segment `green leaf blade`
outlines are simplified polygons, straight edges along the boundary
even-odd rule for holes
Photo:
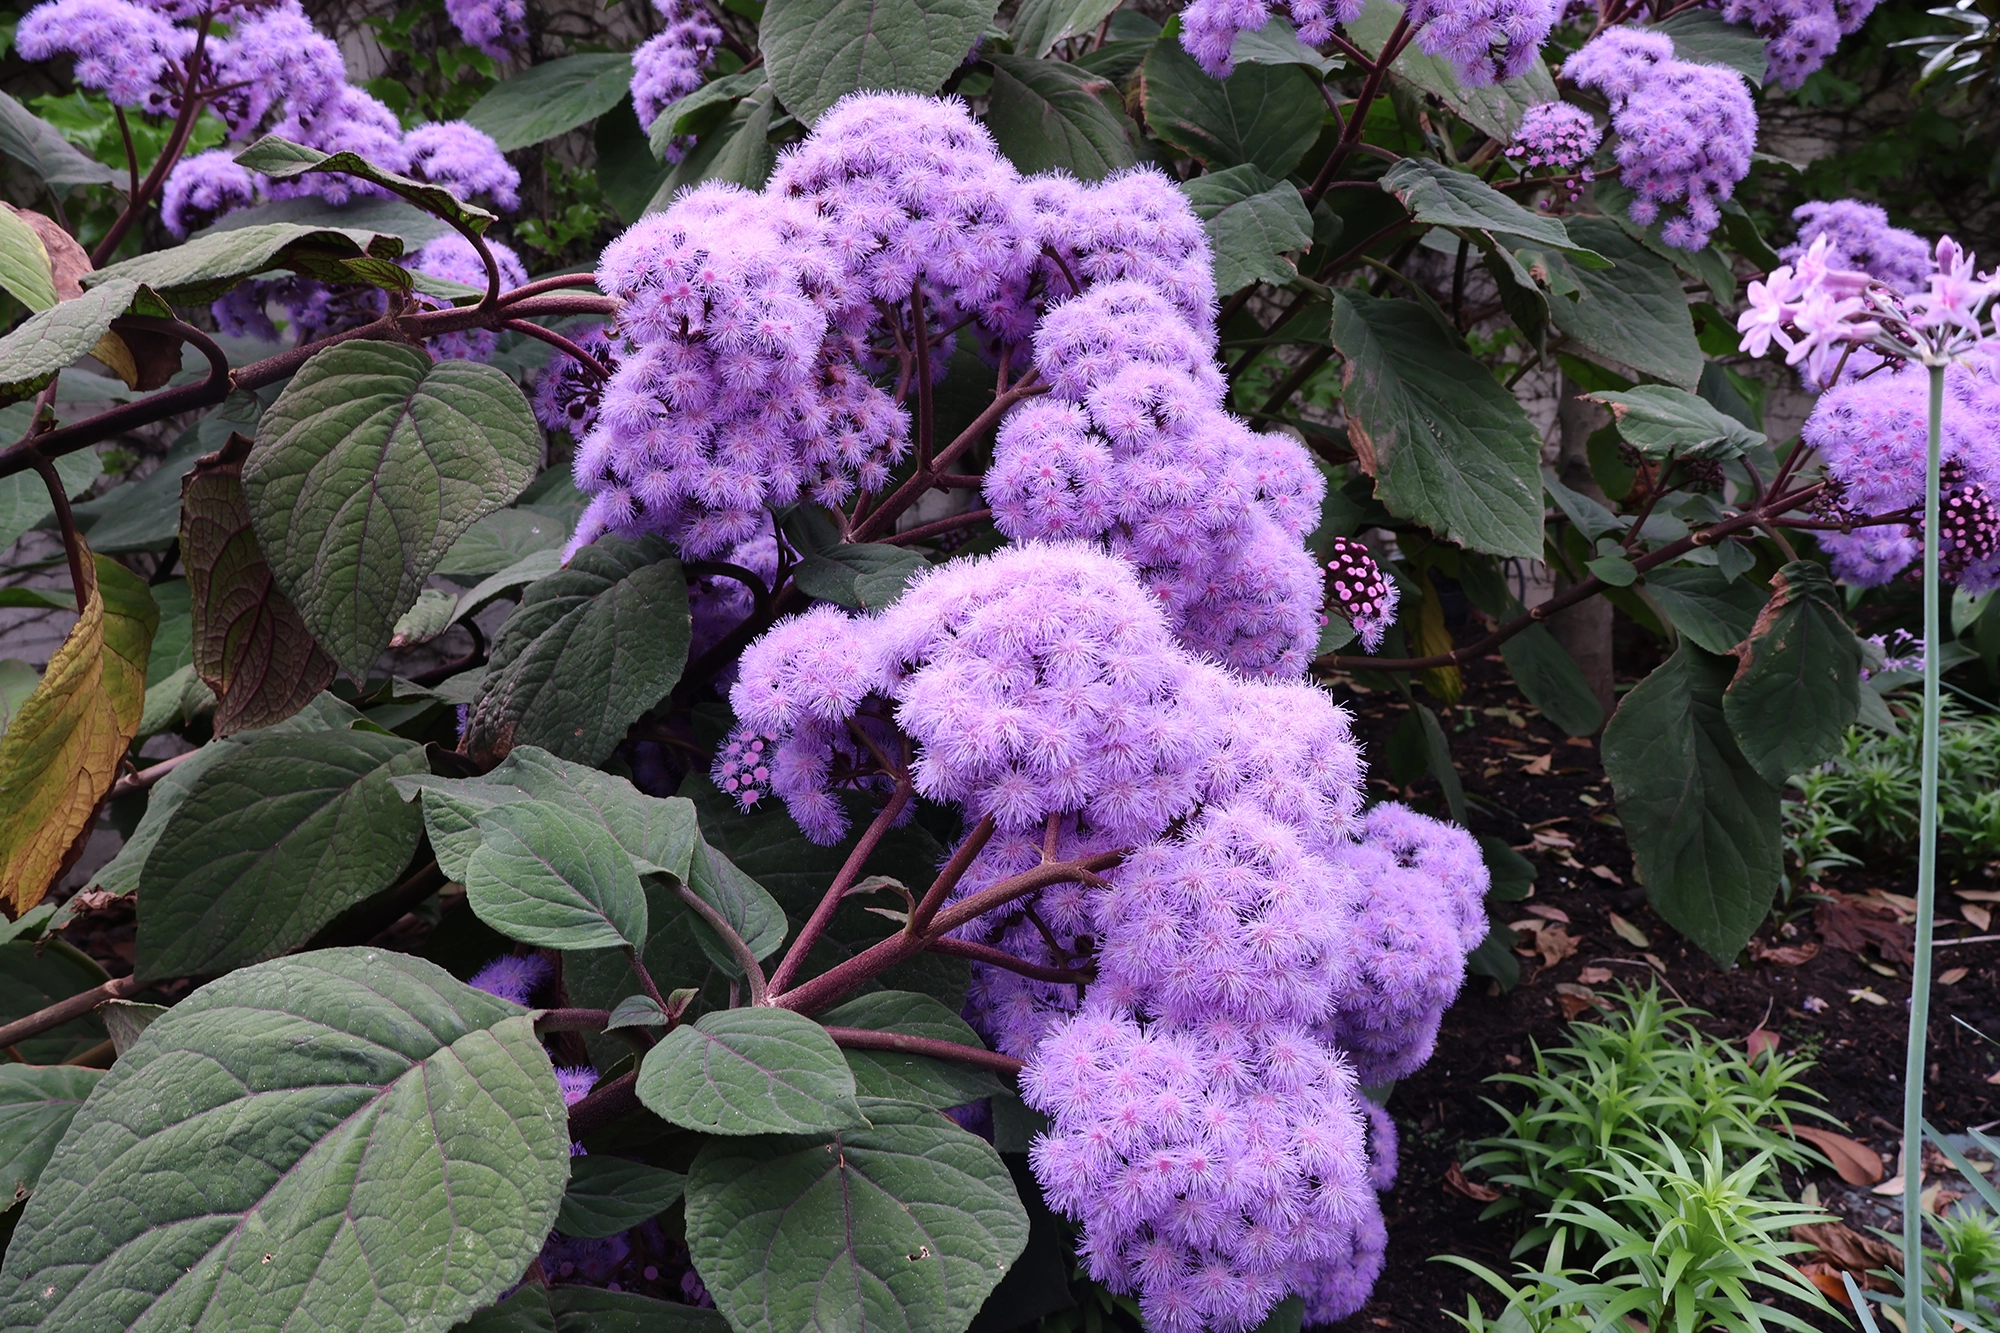
[[[1105,99],[1116,96],[1115,85],[1066,62],[996,54],[985,57],[995,73],[986,123],[1002,153],[1025,174],[1060,168],[1085,181],[1099,180],[1138,161],[1134,146],[1135,126]]]
[[[491,136],[504,153],[541,144],[606,114],[626,96],[632,80],[632,58],[626,53],[579,53],[536,64],[496,84],[466,111],[464,120]]]
[[[1842,613],[1838,590],[1820,566],[1802,561],[1786,564],[1772,581],[1776,591],[1745,642],[1742,662],[1724,697],[1723,710],[1742,752],[1767,782],[1778,788],[1840,752],[1844,737],[1860,709],[1861,645]]]
[[[1308,249],[1312,242],[1312,220],[1296,188],[1287,182],[1271,179],[1254,166],[1244,165],[1197,177],[1180,187],[1203,222],[1214,258],[1216,292],[1230,294],[1256,281],[1282,286],[1297,277],[1297,268],[1287,255]]]
[[[844,95],[861,90],[900,91],[926,95],[938,90],[998,11],[998,0],[772,0],[764,10],[758,37],[775,91],[787,110],[810,125]]]
[[[1221,82],[1210,77],[1180,45],[1178,22],[1170,23],[1147,55],[1141,72],[1146,121],[1153,133],[1215,170],[1246,164],[1255,166],[1274,179],[1288,176],[1318,137],[1327,113],[1313,76],[1297,65],[1244,64]]]
[[[707,1133],[732,1136],[823,1132],[859,1128],[868,1123],[855,1099],[855,1081],[839,1049],[817,1022],[786,1010],[759,1008],[718,1011],[674,1030],[644,1058],[636,1089],[642,1103],[669,1122]]]
[[[586,1238],[609,1237],[656,1216],[682,1197],[687,1177],[672,1171],[614,1157],[589,1155],[572,1162],[571,1176],[555,1226],[563,1235]]]
[[[578,949],[639,948],[647,936],[647,906],[632,859],[604,826],[556,805],[529,801],[497,805],[478,816],[479,845],[464,865],[468,903],[482,920],[505,935],[539,947]]]

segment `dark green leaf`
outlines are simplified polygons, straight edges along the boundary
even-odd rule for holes
[[[1498,983],[1503,991],[1510,990],[1519,982],[1520,963],[1512,952],[1518,941],[1513,930],[1496,920],[1491,926],[1487,937],[1467,958],[1467,970],[1474,975],[1487,977]]]
[[[154,316],[172,316],[171,308],[145,286],[127,279],[112,279],[81,295],[33,315],[0,339],[0,402],[10,403],[26,399],[45,387],[61,370],[94,351],[111,333],[112,322],[129,313]]]
[[[0,1022],[12,1022],[103,983],[107,978],[101,967],[77,949],[60,940],[42,943],[17,940],[0,945]],[[57,1065],[102,1043],[109,1036],[101,1020],[96,1015],[87,1015],[14,1044],[24,1061],[31,1065]]]
[[[1638,573],[1631,561],[1622,555],[1614,554],[1596,558],[1585,562],[1586,569],[1605,584],[1615,588],[1629,587],[1637,581]]]
[[[273,1330],[288,1327],[445,1330],[516,1283],[555,1221],[570,1163],[561,1094],[527,1012],[459,983],[435,965],[380,949],[331,950],[242,970],[195,992],[158,1021],[100,1083],[42,1176],[0,1270],[0,1326]]]
[[[516,596],[524,587],[557,572],[563,567],[558,548],[534,552],[480,581],[470,590],[458,598],[453,619],[461,619],[504,597]]]
[[[650,145],[656,157],[664,157],[669,147],[680,137],[704,132],[721,118],[721,109],[755,93],[767,84],[765,72],[759,67],[714,79],[659,110],[650,132]]]
[[[0,1066],[0,1202],[11,1208],[29,1196],[80,1106],[103,1076],[102,1070],[62,1065],[36,1066],[10,1063]]]
[[[439,217],[455,219],[475,232],[482,232],[494,219],[493,213],[464,202],[445,187],[422,182],[383,169],[352,152],[327,153],[268,134],[235,156],[238,164],[276,180],[290,180],[309,173],[329,173],[349,175],[376,184]]]
[[[1028,1222],[1008,1173],[992,1147],[930,1109],[873,1099],[862,1106],[873,1125],[829,1138],[771,1137],[709,1141],[693,1161],[687,1195],[688,1238],[697,1270],[737,1333],[794,1333],[808,1329],[861,1329],[961,1333],[1028,1240]]]
[[[1653,458],[1733,459],[1766,443],[1765,436],[1720,411],[1697,395],[1666,385],[1641,385],[1623,392],[1601,391],[1585,396],[1610,407],[1620,436],[1637,450]]]
[[[570,1181],[555,1226],[565,1236],[600,1239],[624,1231],[658,1215],[682,1196],[687,1177],[675,1172],[615,1157],[587,1155],[572,1162]]]
[[[1475,229],[1517,237],[1529,243],[1563,249],[1575,248],[1561,220],[1522,207],[1469,171],[1460,171],[1426,158],[1405,157],[1379,179],[1381,188],[1397,197],[1416,221],[1446,227]]]
[[[391,261],[403,253],[403,241],[395,236],[290,223],[273,222],[208,234],[174,247],[140,255],[85,276],[84,285],[92,288],[120,279],[143,283],[177,305],[205,304],[235,286],[241,279],[277,268],[334,281],[354,281],[361,275],[346,262],[362,258]]]
[[[865,89],[931,94],[960,64],[998,10],[998,0],[770,0],[763,12],[758,38],[774,87],[785,108],[809,125],[847,93]]]
[[[1678,632],[1710,654],[1730,654],[1749,634],[1767,599],[1766,590],[1746,580],[1728,580],[1718,569],[1689,566],[1670,566],[1649,571],[1644,587]]]
[[[168,1012],[168,1006],[114,999],[97,1011],[105,1023],[117,1055],[121,1056],[131,1049],[154,1020]]]
[[[1712,10],[1684,9],[1651,26],[1655,30],[1666,34],[1673,40],[1677,57],[1688,62],[1720,65],[1734,70],[1744,76],[1754,89],[1762,87],[1768,65],[1764,41],[1753,29],[1725,21],[1721,14]]]
[[[770,85],[763,83],[732,105],[721,123],[700,135],[685,157],[665,176],[645,211],[662,211],[686,188],[703,181],[718,180],[760,190],[775,164],[775,149],[770,141],[772,122],[779,113]]]
[[[1553,79],[1543,61],[1533,61],[1521,76],[1482,88],[1467,88],[1459,83],[1453,66],[1446,58],[1427,55],[1412,44],[1394,61],[1391,72],[1419,89],[1438,98],[1472,125],[1502,141],[1510,141],[1525,109],[1559,98]],[[1369,56],[1378,55],[1402,14],[1401,7],[1390,0],[1368,0],[1361,14],[1346,26],[1349,37]]]
[[[1412,706],[1412,715],[1420,725],[1427,769],[1439,785],[1452,818],[1455,822],[1464,823],[1467,816],[1462,785],[1451,757],[1448,741],[1434,711],[1421,703]]]
[[[435,573],[463,582],[483,578],[515,565],[534,553],[559,551],[566,542],[576,510],[575,506],[547,504],[521,504],[484,516],[457,540],[439,563]]]
[[[995,54],[986,57],[994,72],[986,123],[1002,153],[1024,173],[1061,169],[1085,180],[1097,180],[1138,161],[1133,145],[1135,126],[1107,98],[1116,101],[1116,88],[1105,79],[1062,61]]]
[[[466,111],[464,119],[493,138],[504,153],[537,145],[600,117],[624,99],[632,81],[632,60],[628,53],[581,53],[538,63],[497,83]]]
[[[1550,300],[1551,318],[1562,331],[1586,349],[1612,361],[1691,391],[1699,382],[1703,360],[1679,277],[1672,264],[1653,254],[1610,219],[1586,216],[1567,219],[1567,230],[1573,241],[1613,261],[1610,269],[1590,269],[1553,249],[1539,257],[1552,276],[1565,280],[1581,293],[1578,297],[1559,296]]]
[[[666,1013],[649,995],[630,995],[621,1000],[612,1009],[606,1024],[607,1031],[623,1028],[654,1028],[666,1026],[668,1021]]]
[[[904,547],[878,543],[837,545],[808,553],[793,575],[796,586],[807,595],[855,609],[877,609],[897,599],[907,581],[929,563],[919,554]]]
[[[521,390],[499,370],[466,360],[433,363],[421,348],[358,339],[323,350],[307,362],[260,420],[257,440],[241,469],[259,547],[314,638],[358,681],[387,646],[398,621],[454,542],[482,517],[510,503],[532,479],[541,449],[541,434]]]
[[[480,919],[507,936],[535,946],[566,949],[639,948],[647,937],[648,912],[633,860],[602,822],[553,802],[516,801],[495,805],[479,813],[476,831],[480,841],[464,866],[467,900]]]
[[[727,856],[704,842],[693,850],[688,878],[689,887],[724,918],[760,960],[771,955],[783,942],[789,926],[780,905],[762,886],[741,871]],[[690,916],[689,924],[708,959],[732,977],[742,973],[729,949],[703,920]]]
[[[897,1052],[848,1048],[843,1051],[851,1069],[859,1095],[914,1103],[942,1109],[978,1101],[1002,1091],[999,1080],[986,1070],[940,1058]],[[864,994],[818,1016],[828,1026],[900,1033],[958,1043],[983,1052],[985,1045],[964,1020],[929,995],[893,990]]]
[[[458,1326],[454,1333],[727,1333],[728,1324],[716,1311],[624,1292],[615,1292],[583,1286],[560,1285],[552,1287],[524,1284],[516,1294]]]
[[[1538,877],[1535,865],[1517,852],[1502,839],[1489,835],[1479,835],[1477,841],[1490,876],[1490,885],[1487,895],[1487,902],[1511,902],[1523,900],[1531,894]]]
[[[682,798],[657,798],[641,793],[625,779],[561,759],[536,747],[523,744],[485,775],[461,780],[425,775],[396,778],[394,784],[405,801],[422,796],[424,821],[433,852],[446,876],[464,883],[470,858],[480,844],[479,823],[485,814],[507,804],[532,802],[553,805],[601,824],[643,871],[685,876],[697,835],[693,805]]]
[[[681,564],[657,541],[628,542],[606,538],[579,550],[564,569],[530,585],[495,641],[470,719],[469,752],[492,761],[518,745],[538,745],[561,757],[591,764],[600,763],[624,737],[631,724],[670,693],[685,664],[692,626]]]
[[[644,1057],[636,1087],[640,1102],[669,1122],[708,1133],[732,1136],[835,1131],[868,1125],[855,1099],[855,1081],[844,1058],[820,1024],[788,1010],[762,1007],[717,1011],[672,1031]]]
[[[1070,38],[1095,33],[1104,20],[1119,6],[1119,0],[1021,0],[1010,27],[1014,49],[1019,55],[1032,59],[1048,55],[1057,43]]]
[[[1297,269],[1288,255],[1312,246],[1312,220],[1296,188],[1288,182],[1271,179],[1255,166],[1243,165],[1200,176],[1180,186],[1201,219],[1213,252],[1216,288],[1219,293],[1232,293],[1256,281],[1281,286],[1297,277]]]
[[[1824,570],[1809,561],[1788,562],[1771,581],[1775,590],[1746,640],[1740,666],[1724,697],[1723,711],[1738,744],[1751,765],[1773,786],[1781,788],[1792,778],[1837,755],[1859,709],[1861,644],[1843,615],[1841,595]]]
[[[630,224],[642,216],[671,168],[653,154],[647,133],[641,128],[629,97],[620,101],[598,118],[593,133],[599,185],[621,220]],[[550,349],[542,345],[538,350],[545,356]]]
[[[1540,439],[1518,402],[1422,308],[1410,302],[1373,297],[1357,290],[1342,289],[1335,298],[1331,340],[1345,359],[1343,382],[1349,435],[1376,482],[1376,497],[1395,514],[1415,519],[1475,551],[1539,559],[1542,551],[1542,510],[1538,480]]]
[[[1506,641],[1501,648],[1502,657],[1522,694],[1545,717],[1571,736],[1593,735],[1603,725],[1604,717],[1600,704],[1572,657],[1543,625],[1535,625]]]
[[[271,735],[228,750],[192,783],[146,860],[140,878],[136,971],[144,980],[214,974],[267,959],[299,946],[344,910],[390,886],[407,864],[421,832],[417,813],[401,802],[389,779],[424,770],[423,750],[412,741],[374,733],[342,730],[303,735]]]
[[[234,434],[223,452],[203,458],[181,487],[181,557],[190,577],[190,663],[218,701],[214,731],[222,736],[275,723],[294,714],[333,681],[335,661],[314,640],[295,606],[281,591],[253,531],[252,516],[241,478],[246,441]]]
[[[90,887],[121,895],[136,890],[144,864],[174,814],[184,802],[196,779],[212,766],[235,754],[238,748],[271,734],[299,735],[317,731],[343,729],[361,718],[358,711],[329,695],[322,693],[288,718],[258,731],[242,732],[210,743],[160,779],[150,790],[144,816],[127,837],[117,856],[103,867],[90,882]]]
[[[1315,71],[1323,76],[1342,66],[1341,58],[1325,56],[1302,42],[1290,22],[1282,16],[1274,15],[1261,29],[1240,31],[1232,43],[1231,59],[1238,64],[1298,65]]]
[[[9,94],[0,93],[0,152],[19,162],[60,196],[77,186],[119,184],[125,179],[122,175],[72,146],[52,124],[36,116]]]
[[[1768,913],[1782,872],[1778,792],[1743,758],[1724,715],[1724,692],[1732,676],[1733,661],[1687,643],[1624,697],[1606,729],[1602,744],[1603,765],[1613,784],[1619,813],[1653,909],[1721,964],[1727,966]]]
[[[1144,61],[1142,78],[1145,118],[1152,133],[1190,154],[1213,171],[1242,164],[1256,165],[1274,179],[1288,176],[1318,137],[1327,112],[1314,77],[1298,66],[1240,65],[1227,80],[1214,80],[1181,47],[1177,20],[1169,24]]]
[[[0,479],[0,548],[11,547],[24,533],[53,517],[53,503],[42,477],[34,471],[24,471]],[[89,487],[102,472],[100,458],[94,450],[84,450],[54,459],[54,464],[67,496],[73,496]],[[10,442],[24,434],[31,417],[25,404],[16,409],[24,415],[19,428],[10,432]]]
[[[201,236],[274,223],[300,224],[370,232],[401,238],[407,252],[454,229],[444,220],[400,199],[371,195],[357,197],[337,206],[315,194],[261,203],[223,216],[195,235]]]

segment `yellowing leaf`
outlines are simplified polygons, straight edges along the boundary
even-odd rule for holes
[[[111,559],[99,556],[86,561],[83,613],[0,741],[0,896],[17,916],[41,901],[115,779],[118,764],[135,735],[142,715],[147,662],[159,614],[145,583]]]
[[[1615,913],[1609,913],[1609,920],[1614,932],[1623,940],[1634,947],[1642,950],[1650,947],[1649,937],[1641,928]]]

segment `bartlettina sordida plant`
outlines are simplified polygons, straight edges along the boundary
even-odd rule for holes
[[[403,51],[459,34],[451,67],[500,74],[461,118],[344,53],[296,4],[50,0],[23,15],[14,44],[101,131],[109,166],[2,99],[24,209],[0,209],[5,540],[39,523],[59,541],[18,555],[36,597],[77,617],[44,671],[0,662],[0,971],[5,973],[0,1104],[30,1107],[0,1285],[0,1327],[904,1329],[1021,1328],[1050,1307],[1004,1282],[1035,1226],[1076,1240],[1076,1268],[1157,1333],[1253,1329],[1289,1300],[1316,1324],[1356,1312],[1382,1269],[1397,1133],[1381,1098],[1422,1064],[1488,930],[1488,877],[1434,712],[1409,695],[1440,804],[1367,803],[1365,760],[1326,678],[1365,668],[1455,702],[1465,663],[1498,653],[1531,703],[1572,735],[1596,734],[1651,901],[1717,958],[1733,957],[1766,913],[1781,875],[1780,787],[1833,756],[1861,706],[1861,653],[1832,580],[1879,583],[1942,532],[1945,575],[1978,589],[2000,566],[1982,433],[1992,385],[1966,264],[1855,201],[1809,204],[1781,257],[1736,197],[1756,170],[1758,89],[1800,84],[1873,6],[1446,0],[1192,4],[1169,20],[1106,0],[657,3],[633,52],[561,48],[577,16],[517,0],[465,0],[395,19]],[[1616,706],[1543,622],[1609,589],[1640,589],[1672,654]],[[1760,432],[1741,358],[1712,363],[1752,272],[1751,351],[1788,350],[1825,395],[1803,442],[1780,451]],[[1732,1167],[1793,1104],[1788,1065],[1771,1061],[1674,1094]],[[1917,525],[1907,360],[1953,357],[1945,515]],[[1615,440],[1548,477],[1524,395],[1540,385],[1610,410]],[[138,920],[129,976],[109,977],[62,933],[124,897]],[[1614,1207],[1585,1164],[1543,1164],[1551,1200]],[[549,199],[581,179],[624,221],[593,236]],[[1530,611],[1502,569],[1546,560],[1564,590]],[[98,482],[115,440],[166,455],[148,478]],[[1487,622],[1454,644],[1440,591],[1454,586]]]

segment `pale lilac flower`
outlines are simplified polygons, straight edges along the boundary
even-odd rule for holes
[[[1411,0],[1404,11],[1409,22],[1419,28],[1415,42],[1422,52],[1450,61],[1464,87],[1481,87],[1520,75],[1534,62],[1560,14],[1557,0]]]
[[[446,0],[446,13],[465,41],[493,59],[505,60],[525,46],[527,40],[525,0]]]
[[[1237,36],[1246,31],[1262,31],[1274,11],[1289,15],[1301,43],[1317,47],[1332,38],[1334,25],[1354,22],[1365,7],[1361,0],[1259,0],[1190,0],[1182,14],[1181,45],[1210,75],[1220,80],[1234,72],[1232,49]]]
[[[532,995],[553,976],[553,967],[547,958],[538,952],[524,955],[504,954],[494,959],[472,975],[468,985],[523,1007],[529,1007]]]
[[[444,186],[461,201],[472,202],[483,196],[503,212],[519,208],[519,171],[506,161],[492,137],[461,120],[420,125],[404,135],[402,147],[408,158],[408,174],[420,180]]]
[[[1796,89],[1832,55],[1842,37],[1858,31],[1879,0],[1724,0],[1721,11],[1728,22],[1748,25],[1766,40],[1767,79],[1789,89]]]
[[[1800,224],[1796,241],[1779,251],[1781,259],[1797,264],[1822,235],[1828,240],[1825,256],[1829,269],[1858,270],[1907,294],[1923,290],[1934,266],[1931,247],[1913,232],[1891,226],[1882,207],[1849,199],[1810,202],[1795,209],[1792,216]]]
[[[214,105],[237,139],[252,137],[276,113],[299,117],[316,112],[346,84],[344,64],[338,45],[318,32],[295,0],[284,0],[276,5],[253,8],[236,19],[228,39],[209,41],[215,67],[214,82],[227,90],[214,99]]]
[[[232,153],[222,150],[213,150],[181,159],[169,173],[162,191],[162,222],[171,235],[183,237],[218,218],[255,202],[257,189],[251,173],[235,163]]]
[[[665,23],[663,30],[649,39],[633,52],[634,75],[631,89],[634,106],[642,129],[650,130],[662,108],[699,88],[724,34],[697,0],[654,0]],[[689,146],[678,139],[669,148],[666,160],[678,162]]]
[[[194,33],[176,27],[163,15],[123,0],[51,0],[28,11],[15,30],[15,46],[23,57],[39,62],[63,55],[73,56],[72,76],[79,86],[101,92],[116,106],[163,111],[175,104],[179,89],[169,89],[167,81],[192,48]]]

